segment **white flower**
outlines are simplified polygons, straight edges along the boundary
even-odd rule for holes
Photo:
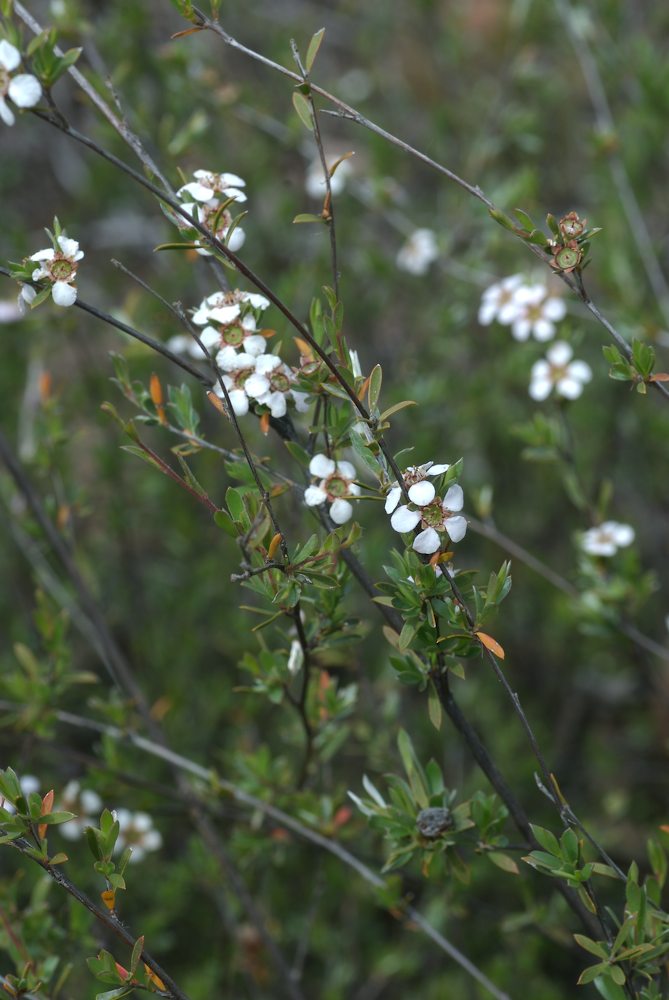
[[[46,279],[52,283],[51,294],[55,304],[65,307],[72,306],[77,299],[77,290],[74,284],[79,261],[84,257],[84,252],[79,249],[79,242],[61,235],[57,237],[58,250],[51,248],[39,251],[31,256],[30,260],[39,262],[39,267],[33,270],[32,277],[33,282],[41,281]],[[23,286],[20,295],[28,304],[35,297],[27,291],[27,286]]]
[[[360,488],[354,481],[357,474],[354,466],[348,461],[336,462],[324,454],[320,453],[312,457],[309,466],[309,471],[312,476],[317,481],[305,490],[304,499],[307,506],[320,506],[326,503],[330,503],[329,516],[337,524],[345,523],[352,517],[353,508],[346,498],[360,496]]]
[[[227,240],[227,235],[233,221],[232,215],[228,209],[219,212],[218,202],[201,204],[194,202],[181,204],[182,209],[188,213],[195,221],[207,228],[218,241],[225,243],[232,252],[239,250],[245,242],[245,231],[238,225]],[[197,253],[204,256],[211,256],[212,252],[200,238],[195,240]],[[179,216],[177,224],[180,229],[189,229],[188,225],[183,218]],[[215,220],[218,214],[217,229],[213,231]]]
[[[615,555],[618,549],[629,545],[633,542],[635,535],[633,528],[629,525],[612,521],[607,521],[585,532],[581,538],[581,548],[589,555],[609,557]]]
[[[524,278],[522,274],[514,274],[490,286],[483,294],[478,314],[478,321],[480,325],[490,325],[494,320],[503,325],[508,325],[515,319],[517,311],[516,293],[523,285]]]
[[[439,257],[436,235],[431,229],[421,228],[414,231],[398,252],[396,258],[396,263],[399,268],[415,275],[422,275],[427,272],[431,263]]]
[[[532,336],[541,343],[552,339],[555,334],[555,323],[563,319],[566,314],[566,306],[563,300],[549,295],[546,286],[541,284],[518,288],[514,295],[514,304],[516,312],[511,322],[511,328],[512,335],[516,340],[524,341]]]
[[[39,791],[40,782],[36,776],[27,774],[19,778],[19,783],[22,794],[27,798],[31,794]],[[8,812],[12,814],[16,812],[15,807],[10,802],[2,800],[0,796],[0,805]]]
[[[531,398],[540,401],[546,399],[554,388],[557,395],[573,400],[580,396],[584,386],[592,379],[592,372],[588,364],[580,360],[572,361],[573,351],[567,343],[560,341],[552,345],[547,352],[546,359],[539,360],[532,366],[529,393]]]
[[[184,191],[192,199],[199,202],[210,202],[221,196],[221,200],[233,199],[239,202],[245,202],[247,199],[246,194],[239,189],[245,186],[245,181],[233,173],[215,173],[203,170],[198,170],[193,173],[196,180],[181,187],[177,192],[178,197],[184,197]]]
[[[268,407],[272,416],[276,418],[284,416],[287,410],[288,401],[292,399],[298,412],[305,412],[309,406],[307,394],[297,391],[292,387],[296,377],[291,370],[276,354],[262,354],[256,357],[255,369],[246,382],[244,387],[247,395],[258,403]]]
[[[419,466],[411,466],[407,468],[403,475],[404,486],[411,498],[411,490],[413,486],[422,483],[428,477],[436,477],[444,474],[451,467],[447,464],[436,464],[431,461]],[[397,506],[402,496],[402,491],[398,483],[394,483],[388,493],[385,504],[386,513],[391,514]],[[432,498],[435,493],[434,487],[426,483],[432,490]]]
[[[290,674],[294,676],[298,674],[304,662],[304,655],[302,647],[300,643],[297,639],[292,639],[289,657],[287,663],[287,669]]]
[[[228,392],[229,398],[235,415],[242,416],[248,413],[249,407],[249,397],[245,389],[245,385],[255,369],[256,360],[254,356],[244,353],[237,353],[231,348],[227,348],[217,354],[216,363],[219,369],[224,372],[222,380]],[[214,386],[214,393],[225,400],[225,395],[219,383]]]
[[[323,200],[327,190],[321,161],[319,157],[312,161],[308,169],[305,182],[305,188],[309,197]],[[334,174],[330,179],[330,187],[333,197],[339,194],[344,190],[348,178],[352,172],[351,162],[347,159],[340,162]],[[336,162],[336,157],[332,162]]]
[[[21,64],[21,53],[16,47],[6,40],[0,40],[0,117],[9,127],[15,123],[15,115],[6,103],[7,96],[18,108],[27,108],[34,107],[40,100],[42,93],[42,88],[38,79],[33,74],[17,74],[12,77],[12,72]]]
[[[78,839],[93,819],[97,819],[102,809],[102,801],[97,793],[89,789],[81,789],[79,782],[72,779],[64,788],[58,809],[75,813],[75,817],[58,828],[64,838],[71,840]]]
[[[205,298],[194,312],[192,318],[194,323],[199,326],[205,326],[210,320],[212,313],[229,308],[237,308],[239,312],[245,313],[251,310],[258,319],[259,314],[268,308],[270,304],[269,300],[263,295],[236,289],[228,292],[218,291]]]
[[[120,830],[115,849],[118,853],[128,847],[132,849],[130,861],[135,863],[143,859],[147,852],[158,850],[162,845],[162,836],[153,826],[153,821],[147,813],[141,812],[132,813],[124,808],[119,808],[115,814],[120,826]]]
[[[467,529],[467,520],[457,512],[462,510],[464,503],[464,495],[461,487],[457,484],[450,486],[443,500],[437,495],[433,485],[424,480],[411,486],[408,492],[411,503],[397,508],[391,516],[391,526],[400,533],[410,532],[420,524],[423,529],[415,538],[412,545],[415,551],[424,554],[433,554],[441,548],[441,534],[445,532],[453,542],[459,542],[464,536]]]

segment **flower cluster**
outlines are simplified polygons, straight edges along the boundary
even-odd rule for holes
[[[569,344],[561,341],[555,343],[548,349],[546,358],[535,362],[531,370],[531,379],[529,391],[530,398],[540,401],[546,399],[554,389],[557,396],[572,400],[580,397],[584,386],[592,379],[592,372],[587,362],[576,360],[572,361],[573,351]]]
[[[397,253],[396,262],[398,268],[414,275],[422,275],[426,273],[433,262],[439,255],[436,235],[432,230],[425,228],[419,228],[412,233]]]
[[[233,203],[244,203],[247,199],[245,192],[241,190],[245,185],[245,181],[233,173],[216,173],[204,170],[196,170],[193,175],[194,180],[182,186],[176,194],[182,199],[182,207],[195,221],[209,229],[218,240],[227,244],[230,250],[235,252],[241,248],[245,240],[244,230],[238,225],[231,230],[233,219],[229,206]],[[205,256],[211,256],[211,251],[200,240],[196,240],[197,252]],[[176,220],[179,229],[190,228],[180,215]]]
[[[305,490],[304,499],[306,506],[314,507],[329,504],[329,516],[335,524],[343,524],[350,520],[354,509],[348,499],[360,496],[360,488],[355,481],[357,475],[355,467],[349,461],[335,461],[324,454],[320,453],[313,456],[309,465],[309,472],[315,481]]]
[[[148,852],[159,850],[163,842],[161,833],[154,827],[152,818],[145,812],[139,811],[134,813],[124,808],[120,808],[113,813],[119,824],[120,830],[116,845],[116,851],[122,851],[129,846],[132,851],[129,862],[135,863],[143,859]]]
[[[581,535],[581,547],[588,555],[610,557],[615,555],[618,549],[629,545],[633,542],[635,535],[633,528],[629,525],[613,521],[606,521],[597,526],[590,529]]]
[[[544,283],[527,283],[522,274],[514,274],[489,287],[483,294],[477,320],[482,325],[488,325],[495,321],[503,325],[511,327],[512,336],[519,341],[526,341],[531,336],[541,342],[551,340],[555,334],[555,324],[566,316],[566,307],[563,300],[552,295]]]
[[[77,241],[59,233],[52,238],[53,247],[36,252],[25,261],[21,272],[13,272],[16,277],[29,279],[33,282],[48,282],[47,291],[52,297],[55,304],[64,307],[72,306],[77,298],[77,289],[75,285],[79,261],[84,257],[84,252],[80,249]],[[39,293],[33,286],[23,282],[19,297],[19,306],[24,308],[36,302]],[[38,263],[38,267],[31,266],[30,262]]]
[[[391,526],[401,534],[412,531],[420,525],[421,530],[413,540],[412,547],[416,552],[432,555],[441,549],[444,533],[453,542],[459,542],[467,531],[467,521],[460,512],[464,505],[464,496],[461,486],[451,483],[442,499],[431,479],[442,477],[450,469],[449,465],[429,462],[422,465],[409,467],[403,474],[403,485],[410,502],[398,507],[402,494],[402,487],[397,483],[393,484],[388,493],[385,506],[386,513],[391,514]]]
[[[35,106],[39,101],[42,95],[42,88],[40,82],[34,75],[24,73],[12,74],[21,64],[21,53],[15,46],[3,38],[0,42],[0,118],[6,125],[11,126],[15,123],[15,115],[7,103],[7,97],[19,108],[30,108]]]
[[[202,344],[209,350],[219,350],[229,347],[256,356],[265,353],[266,336],[258,331],[257,322],[270,303],[265,296],[236,289],[232,291],[218,291],[206,297],[192,315],[192,320],[195,325],[203,328],[199,335]],[[201,350],[195,339],[187,335],[177,335],[169,340],[167,346],[178,353],[187,353],[196,358],[202,358]]]
[[[82,789],[79,782],[75,780],[70,780],[63,790],[58,809],[74,813],[75,817],[61,826],[60,831],[65,839],[76,840],[83,834],[86,827],[99,817],[103,804],[98,794],[91,789]]]

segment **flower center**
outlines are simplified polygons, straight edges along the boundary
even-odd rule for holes
[[[270,384],[272,389],[279,392],[284,393],[288,392],[290,387],[290,381],[288,377],[285,373],[280,371],[276,372],[272,372],[269,377]]]
[[[233,380],[236,388],[243,389],[246,382],[252,373],[253,369],[251,368],[243,368],[233,374]]]
[[[230,213],[226,208],[221,214],[218,208],[214,207],[205,210],[204,224],[211,232],[217,215],[219,216],[218,223],[218,228],[215,233],[216,237],[224,236],[230,226],[232,221],[232,217]]]
[[[442,506],[441,498],[436,497],[431,503],[421,509],[422,522],[428,527],[431,527],[438,531],[443,530],[444,525],[445,513]]]
[[[348,495],[348,491],[349,481],[339,474],[335,472],[325,481],[322,487],[328,495],[329,499],[334,499],[344,497]]]
[[[51,277],[56,281],[67,281],[73,276],[76,271],[76,265],[71,261],[66,258],[57,255],[49,264],[49,272]]]
[[[232,324],[228,326],[220,326],[221,339],[223,343],[234,347],[237,347],[241,345],[244,339],[244,333],[242,327],[238,324]]]

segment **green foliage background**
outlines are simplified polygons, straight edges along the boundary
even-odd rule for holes
[[[360,686],[343,742],[298,796],[292,790],[301,760],[301,729],[290,710],[237,689],[249,681],[238,662],[255,644],[253,616],[238,609],[253,598],[230,579],[240,564],[235,543],[173,484],[120,450],[119,430],[99,406],[107,399],[132,416],[111,382],[110,351],[124,352],[134,377],[179,384],[166,363],[77,311],[46,306],[19,323],[2,326],[1,429],[22,448],[32,477],[92,584],[113,630],[177,750],[300,815],[321,815],[321,829],[363,777],[398,770],[397,729],[408,730],[422,759],[437,758],[449,784],[467,796],[486,785],[448,721],[435,731],[423,695],[398,685],[373,607],[352,584],[348,598],[351,618],[362,619],[367,639],[332,656],[327,666],[340,683]],[[623,333],[653,342],[665,371],[669,337],[647,280],[611,172],[621,157],[663,267],[667,266],[666,159],[668,10],[662,5],[597,2],[574,13],[593,50],[616,123],[615,134],[598,131],[581,70],[555,3],[447,0],[378,4],[224,0],[221,22],[240,41],[289,66],[291,36],[303,48],[316,28],[327,27],[314,78],[374,120],[476,184],[506,210],[519,205],[537,219],[575,209],[602,230],[586,280],[589,292]],[[477,325],[479,294],[496,278],[533,269],[534,259],[469,196],[423,165],[353,124],[322,117],[326,146],[334,155],[354,149],[352,178],[336,204],[346,334],[367,372],[377,361],[384,367],[384,406],[410,397],[420,405],[396,415],[389,437],[393,449],[412,447],[411,462],[465,460],[463,483],[469,514],[491,513],[498,528],[573,583],[582,584],[575,534],[590,522],[570,501],[558,463],[528,462],[517,428],[551,407],[528,399],[529,368],[544,348],[513,341],[508,329]],[[295,214],[319,209],[304,191],[305,171],[315,152],[291,105],[291,84],[203,34],[169,40],[184,24],[166,2],[65,3],[55,19],[65,46],[84,44],[83,72],[110,76],[131,124],[177,187],[177,168],[233,171],[246,179],[249,201],[243,257],[301,317],[330,275],[327,233],[317,227],[290,225]],[[669,662],[634,645],[515,559],[512,591],[492,632],[506,650],[506,668],[571,803],[624,869],[636,857],[644,865],[645,840],[666,819]],[[191,996],[278,997],[271,965],[190,824],[166,768],[133,750],[35,720],[29,727],[0,729],[0,756],[20,773],[37,773],[45,790],[78,776],[100,792],[106,804],[150,811],[166,840],[162,850],[131,869],[121,913]],[[176,332],[169,314],[109,262],[116,257],[166,297],[192,307],[214,288],[203,262],[151,250],[174,235],[151,198],[108,165],[27,115],[0,134],[1,258],[17,260],[45,245],[42,230],[56,214],[85,250],[79,295],[164,341]],[[327,999],[485,995],[423,938],[403,928],[340,863],[223,801],[218,830],[286,955],[303,963],[304,995]],[[634,525],[638,544],[618,557],[625,615],[666,649],[668,407],[607,378],[603,330],[572,300],[563,329],[594,370],[593,383],[569,410],[576,460],[587,493],[595,498],[604,479],[612,483],[611,517]],[[415,865],[402,872],[402,890],[503,989],[548,1000],[571,996],[584,958],[567,933],[573,922],[547,880],[524,867],[518,879],[476,860],[467,885],[453,878],[427,881]],[[11,923],[33,898],[22,932],[36,952],[53,948],[74,966],[62,997],[92,998],[97,990],[82,960],[101,945],[96,927],[5,850],[0,856],[4,913]],[[0,667],[5,682],[16,672],[14,642],[41,651],[33,622],[36,578],[25,549],[48,561],[45,545],[2,479]],[[536,823],[553,824],[550,806],[537,789],[523,733],[483,662],[472,661],[456,692]],[[71,632],[73,667],[98,673],[99,684],[68,693],[62,706],[111,721],[133,717],[111,694],[94,652],[74,628]],[[54,95],[79,128],[130,162],[130,154],[65,77]],[[364,561],[377,581],[395,540],[379,504],[360,504]],[[415,225],[437,231],[442,256],[423,278],[397,271],[395,254]],[[384,845],[356,811],[336,835],[377,870],[383,865]],[[471,531],[456,552],[457,566],[480,568],[484,579],[507,555]],[[230,481],[217,456],[201,452],[192,468],[219,504]],[[247,417],[243,425],[256,452],[286,466],[284,446]],[[313,530],[303,508],[285,497],[278,506],[294,545]],[[226,448],[235,441],[193,385],[205,435]],[[71,847],[68,871],[92,894],[100,892],[82,844]],[[40,369],[52,377],[52,402],[35,407],[25,387]],[[291,355],[293,334],[275,310],[269,319]],[[147,429],[147,440],[164,455],[175,442],[158,429]],[[653,573],[658,589],[642,602],[643,573]],[[57,915],[52,927],[37,932],[42,905]],[[1,972],[12,949],[0,925]],[[49,18],[48,5],[33,3],[34,16]]]

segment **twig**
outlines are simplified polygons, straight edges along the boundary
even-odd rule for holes
[[[54,882],[60,886],[112,933],[131,948],[135,945],[135,939],[119,920],[112,913],[97,906],[93,901],[65,876],[61,870],[35,855],[34,848],[25,838],[21,837],[9,842],[8,846],[15,848],[25,857],[37,864],[47,873]],[[173,1000],[190,1000],[187,996],[167,973],[147,951],[143,949],[140,958],[164,984],[167,989],[159,995],[175,998]]]
[[[270,817],[283,827],[331,854],[353,870],[375,889],[383,888],[387,885],[382,878],[339,843],[308,827],[281,809],[245,791],[217,774],[163,745],[141,735],[57,709],[53,714],[60,721],[67,725],[107,735],[118,741],[129,743],[137,748],[206,783],[225,792],[236,802]],[[409,921],[419,927],[443,951],[482,985],[498,1000],[510,1000],[507,994],[501,991],[453,945],[445,938],[411,905],[401,909]],[[0,699],[0,709],[14,711],[20,705]]]

